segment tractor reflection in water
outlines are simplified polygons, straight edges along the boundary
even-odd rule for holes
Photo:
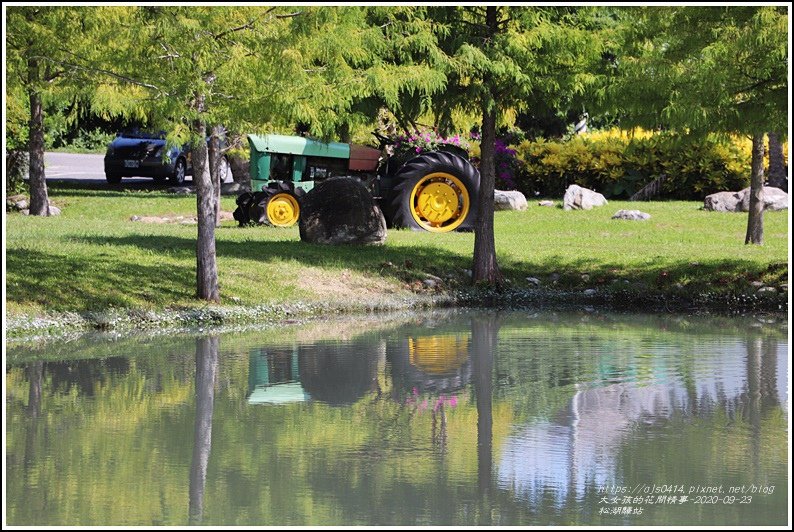
[[[350,405],[369,394],[388,398],[416,412],[430,412],[432,419],[432,441],[443,449],[446,445],[447,420],[446,411],[457,406],[466,393],[465,388],[471,380],[470,333],[451,333],[428,336],[407,335],[396,338],[362,340],[353,342],[287,346],[255,349],[250,354],[248,403],[275,405],[307,401],[316,401],[335,406]],[[379,374],[385,378],[381,382],[391,391],[384,395]]]
[[[387,345],[387,359],[391,367],[392,381],[392,396],[395,400],[419,411],[431,410],[432,419],[432,441],[443,450],[446,446],[447,438],[447,423],[446,410],[455,407],[471,378],[471,365],[469,359],[469,334],[457,333],[428,336],[409,336]]]
[[[337,406],[350,405],[377,388],[377,357],[367,355],[372,345],[328,344],[318,344],[253,350],[250,355],[248,404],[281,404],[311,400]]]

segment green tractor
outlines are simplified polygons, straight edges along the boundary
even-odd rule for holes
[[[252,222],[280,227],[290,227],[300,220],[301,198],[319,182],[335,176],[353,176],[366,185],[378,203],[390,227],[439,232],[473,229],[480,184],[480,172],[469,162],[467,152],[454,144],[442,145],[439,150],[427,152],[405,151],[387,157],[384,148],[390,144],[390,139],[376,135],[381,144],[379,149],[359,145],[334,142],[325,143],[300,136],[266,135],[262,136],[248,135],[251,153],[250,168],[252,191],[238,197],[234,217],[242,226]]]

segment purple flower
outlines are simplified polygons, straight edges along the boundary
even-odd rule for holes
[[[421,147],[416,147],[415,151],[417,152],[415,153],[419,153],[423,150],[422,149]]]

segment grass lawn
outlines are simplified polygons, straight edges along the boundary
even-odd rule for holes
[[[526,276],[533,276],[549,287],[551,274],[559,274],[558,288],[610,287],[617,278],[651,290],[663,290],[680,283],[677,290],[742,292],[756,279],[777,286],[787,281],[788,211],[765,213],[765,245],[744,246],[747,214],[704,212],[698,202],[667,202],[633,203],[616,201],[592,211],[565,212],[557,208],[538,207],[533,201],[526,212],[496,212],[496,242],[500,265],[513,287],[529,287]],[[130,221],[130,216],[194,215],[196,197],[144,191],[81,190],[62,187],[50,189],[51,199],[64,210],[62,216],[49,218],[28,217],[8,212],[6,226],[6,286],[8,315],[38,314],[44,311],[87,311],[121,307],[151,309],[204,305],[195,299],[195,225],[157,224]],[[331,247],[301,243],[297,227],[282,229],[267,227],[238,228],[235,221],[227,221],[216,231],[218,263],[223,303],[245,305],[314,302],[370,304],[379,298],[398,298],[414,292],[429,273],[445,279],[444,287],[466,286],[473,246],[474,233],[437,234],[390,230],[385,247]],[[652,215],[650,221],[636,222],[609,219],[618,209],[637,208]],[[223,210],[234,210],[234,197],[223,198]]]

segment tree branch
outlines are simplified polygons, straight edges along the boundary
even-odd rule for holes
[[[42,59],[57,64],[61,66],[84,71],[98,73],[107,75],[116,79],[124,81],[131,84],[155,90],[164,95],[168,95],[168,93],[155,85],[122,75],[105,69],[80,65],[60,60],[45,56],[32,56],[33,59]]]

